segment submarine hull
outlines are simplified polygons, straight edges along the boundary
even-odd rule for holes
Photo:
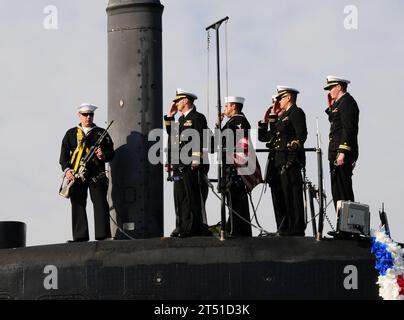
[[[283,238],[254,238],[232,239],[222,242],[215,238],[201,237],[187,239],[159,238],[129,241],[111,241],[65,244],[1,250],[0,257],[2,264],[0,268],[0,298],[5,299],[128,299],[151,300],[211,300],[332,299],[378,299],[377,272],[374,267],[374,259],[370,252],[370,244],[366,241],[325,240],[319,242],[312,238],[305,237]]]

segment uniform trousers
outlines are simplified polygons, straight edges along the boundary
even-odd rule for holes
[[[72,218],[73,240],[76,241],[85,241],[89,240],[88,221],[87,219],[86,208],[88,189],[89,189],[91,199],[93,203],[94,215],[95,239],[100,240],[111,237],[109,207],[107,200],[108,180],[106,177],[99,180],[95,183],[90,180],[83,182],[80,180],[76,180],[70,191],[70,197],[72,208]]]
[[[271,178],[270,184],[272,200],[275,217],[277,228],[277,232],[285,232],[288,228],[288,223],[286,219],[286,208],[282,188],[281,180],[279,174],[273,174]]]
[[[252,236],[251,224],[249,224],[250,220],[249,206],[247,193],[244,184],[243,186],[239,186],[232,184],[229,189],[229,191],[227,194],[228,203],[229,207],[233,209],[236,213],[229,209],[229,220],[227,223],[227,230],[231,236]]]
[[[176,230],[184,236],[196,236],[203,235],[203,228],[204,202],[206,201],[207,193],[207,186],[204,180],[200,176],[200,170],[191,170],[191,165],[183,168],[180,173],[176,168],[174,171],[174,198],[176,218]]]
[[[336,209],[337,201],[342,200],[347,200],[354,201],[354,194],[352,184],[353,164],[349,161],[345,162],[342,166],[335,166],[334,161],[330,161],[331,183],[331,187],[334,205]]]
[[[303,236],[306,228],[306,225],[304,216],[303,189],[302,190],[303,184],[300,166],[296,164],[290,166],[283,172],[278,171],[281,189],[282,189],[282,198],[283,203],[279,203],[279,207],[285,209],[284,215],[285,217],[284,222],[281,228],[281,234],[290,235],[299,235]]]

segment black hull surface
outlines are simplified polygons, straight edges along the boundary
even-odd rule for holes
[[[118,299],[167,300],[232,299],[253,300],[284,299],[378,299],[377,272],[374,267],[375,262],[370,252],[370,242],[356,240],[324,240],[319,242],[309,237],[277,238],[278,237],[231,239],[222,242],[215,238],[204,237],[180,239],[168,238],[127,241],[112,241],[65,244],[0,250],[0,299]]]

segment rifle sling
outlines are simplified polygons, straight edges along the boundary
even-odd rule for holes
[[[83,139],[83,131],[79,128],[77,128],[77,147],[73,153],[72,156],[70,163],[73,164],[74,162],[74,168],[73,166],[74,173],[77,172],[83,153],[83,152],[85,148],[87,153],[88,152],[88,148],[86,148],[86,141],[87,140]]]

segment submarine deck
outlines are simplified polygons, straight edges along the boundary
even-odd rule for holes
[[[346,240],[326,239],[318,241],[311,237],[261,237],[228,239],[223,241],[213,237],[181,238],[157,238],[126,241],[122,240],[61,244],[0,250],[0,299],[105,299],[180,300],[231,299],[261,300],[276,299],[378,299],[377,272],[374,267],[374,259],[370,251],[370,240]]]

